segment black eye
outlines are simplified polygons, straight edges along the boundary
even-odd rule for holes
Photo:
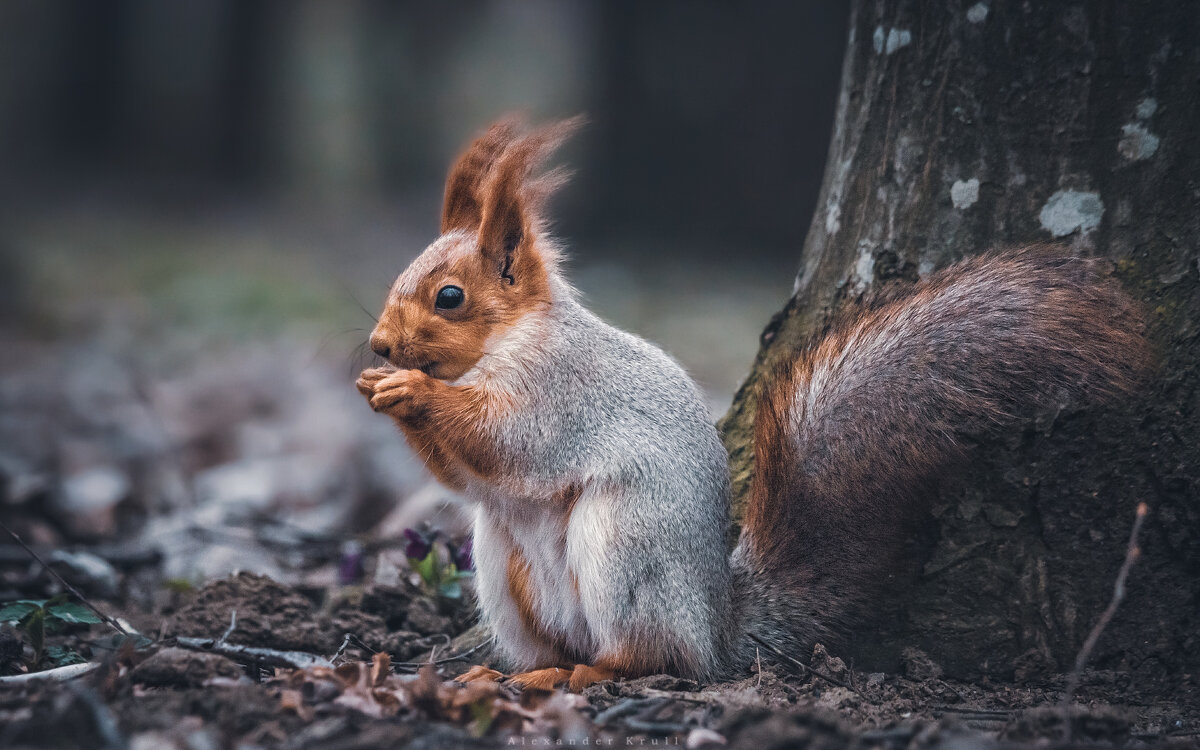
[[[440,289],[437,295],[435,303],[436,308],[442,310],[447,310],[456,308],[460,306],[464,299],[464,294],[462,289],[456,286],[449,285]]]

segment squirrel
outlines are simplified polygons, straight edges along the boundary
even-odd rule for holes
[[[579,124],[577,118],[530,130],[509,118],[493,125],[469,145],[449,171],[439,237],[394,281],[369,346],[392,367],[365,369],[356,384],[373,409],[391,416],[437,479],[475,499],[474,550],[480,613],[517,685],[578,690],[596,681],[661,673],[709,681],[748,672],[760,643],[777,653],[809,653],[815,643],[832,643],[867,609],[900,555],[910,522],[922,516],[936,478],[964,454],[964,436],[1003,429],[1037,406],[1107,398],[1133,390],[1150,357],[1138,306],[1096,262],[1040,246],[974,256],[929,276],[904,293],[850,310],[764,380],[757,397],[754,474],[740,539],[731,555],[726,545],[731,506],[727,455],[698,387],[679,364],[653,344],[609,325],[584,307],[558,267],[562,250],[544,226],[545,199],[564,181],[562,170],[542,171],[548,157]],[[500,679],[501,672],[477,665],[458,679]]]

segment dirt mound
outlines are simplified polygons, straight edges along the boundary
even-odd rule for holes
[[[236,626],[226,639],[230,642],[241,645],[320,653],[333,653],[342,641],[342,635],[322,626],[314,602],[292,589],[263,576],[243,573],[207,584],[169,620],[165,630],[168,635],[208,638],[217,638],[228,630],[236,612]]]

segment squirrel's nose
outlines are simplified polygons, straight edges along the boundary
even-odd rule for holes
[[[390,354],[390,347],[384,338],[376,334],[372,334],[370,338],[370,345],[375,354],[386,360]]]

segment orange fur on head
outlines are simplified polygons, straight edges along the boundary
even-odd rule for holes
[[[560,170],[534,175],[548,156],[579,124],[578,117],[520,135],[515,120],[503,120],[492,126],[465,150],[449,173],[442,222],[443,234],[398,279],[371,338],[372,349],[399,368],[420,369],[440,380],[454,380],[467,373],[486,352],[487,344],[526,315],[551,304],[550,273],[555,261],[551,249],[539,243],[542,225],[541,210],[552,190],[562,183],[564,175]],[[439,309],[435,303],[440,290],[451,285],[463,290],[463,304],[453,309]]]

